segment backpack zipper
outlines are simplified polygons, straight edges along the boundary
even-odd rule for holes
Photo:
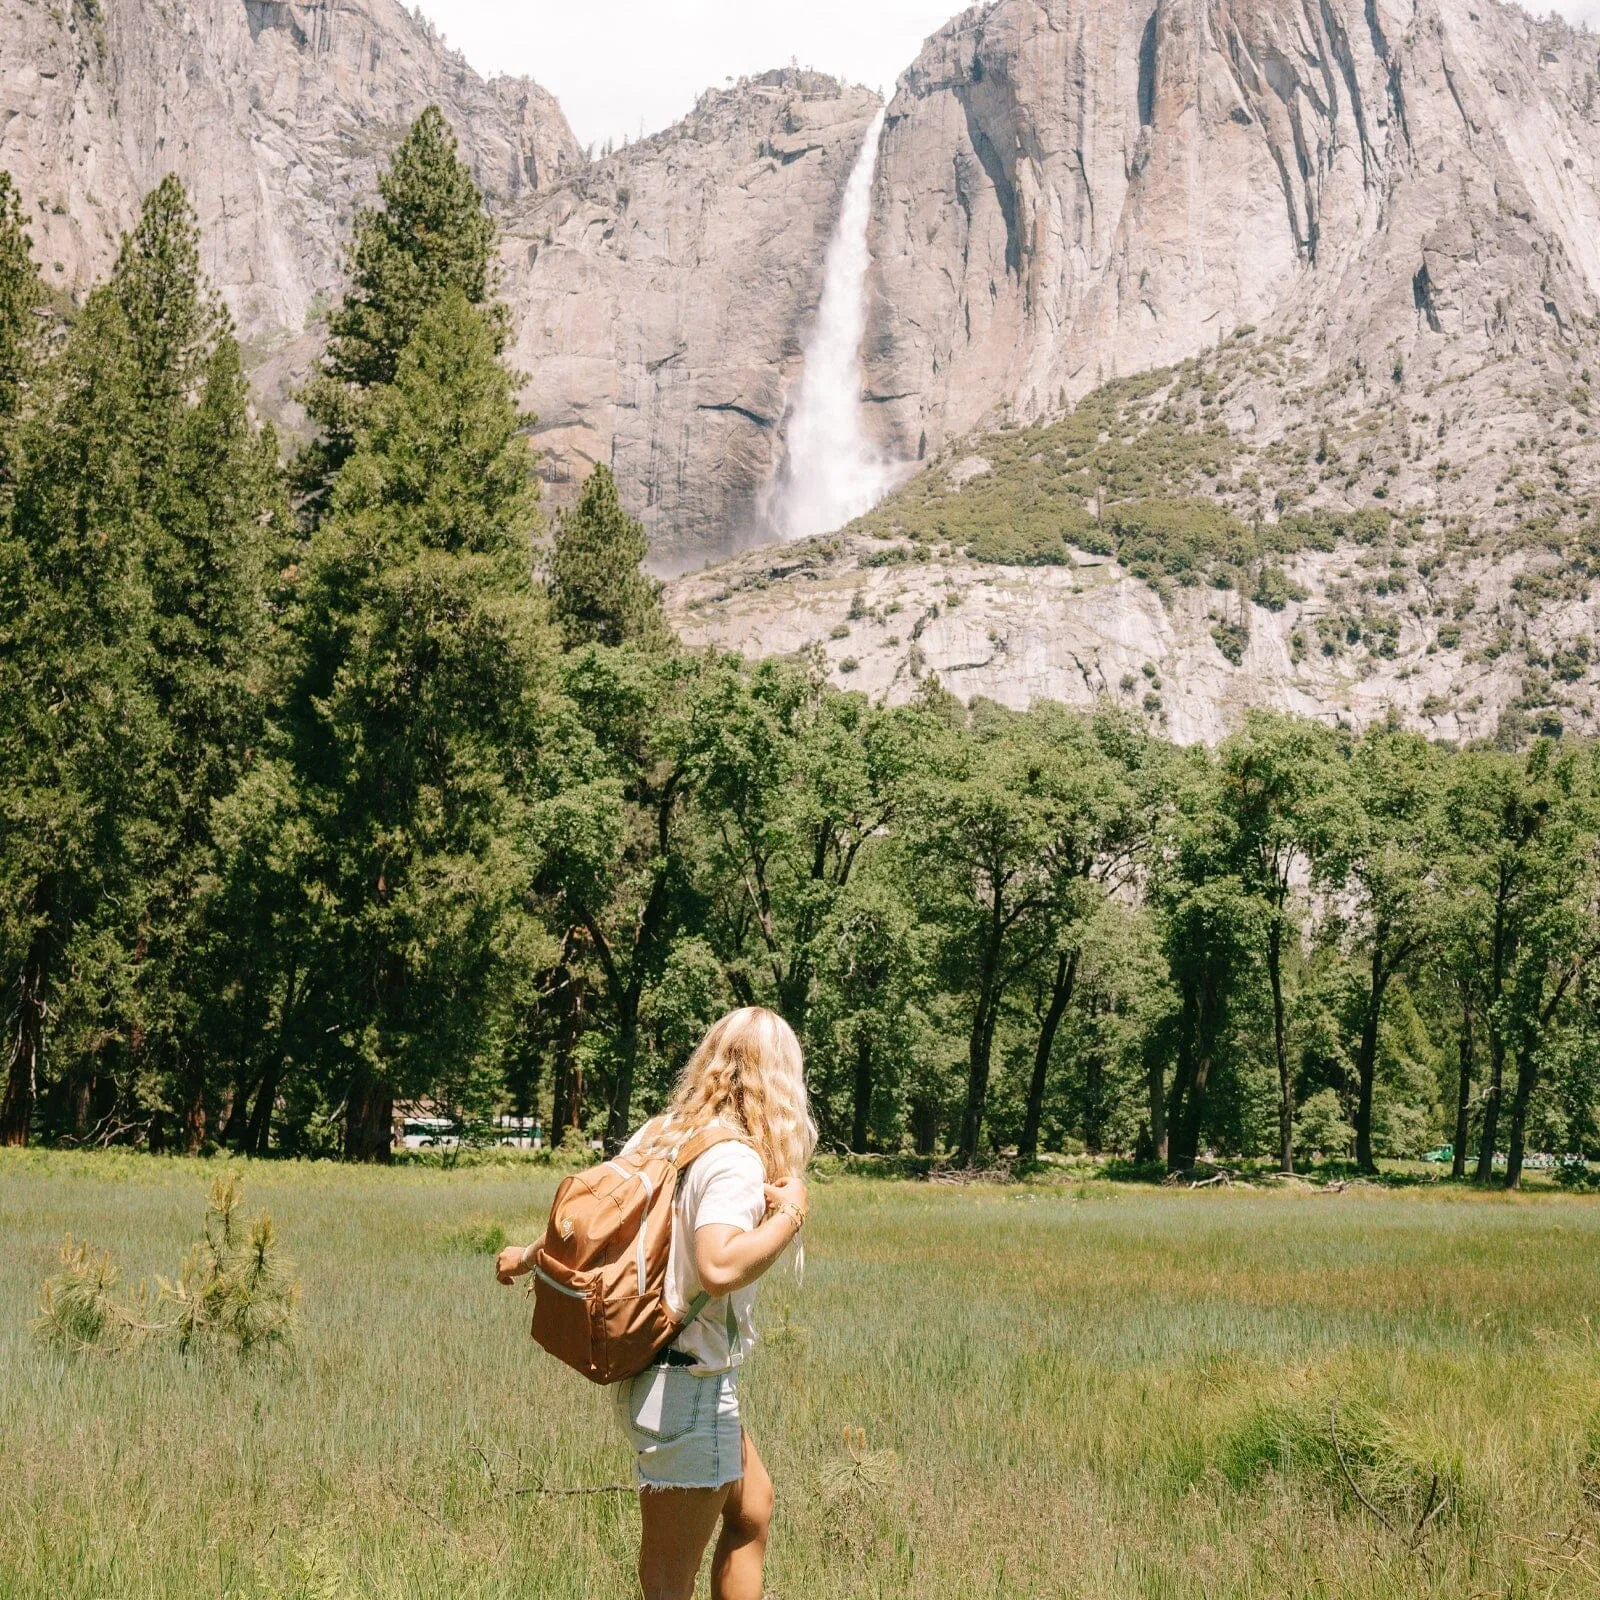
[[[534,1270],[535,1277],[547,1285],[556,1292],[565,1296],[580,1300],[588,1300],[588,1293],[562,1285],[542,1269],[536,1266]]]

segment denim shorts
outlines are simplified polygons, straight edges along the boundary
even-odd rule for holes
[[[634,1378],[613,1386],[619,1420],[636,1455],[637,1480],[641,1488],[717,1488],[742,1478],[742,1431],[735,1370],[702,1376],[682,1366],[652,1366]]]

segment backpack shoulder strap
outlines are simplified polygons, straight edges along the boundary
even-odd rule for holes
[[[670,1158],[675,1169],[680,1176],[694,1160],[716,1145],[729,1142],[740,1142],[754,1149],[753,1143],[747,1136],[727,1127],[717,1126],[706,1126],[689,1135],[670,1152]]]

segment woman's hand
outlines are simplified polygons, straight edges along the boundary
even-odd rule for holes
[[[770,1214],[792,1208],[797,1232],[808,1214],[809,1206],[806,1184],[798,1176],[781,1179],[777,1184],[764,1184],[764,1192]]]
[[[498,1253],[496,1267],[496,1275],[499,1284],[511,1286],[516,1278],[529,1272],[533,1265],[534,1247],[508,1245]]]

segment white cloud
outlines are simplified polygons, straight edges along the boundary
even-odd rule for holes
[[[529,74],[557,95],[581,143],[623,140],[658,130],[685,115],[702,89],[796,61],[887,92],[928,35],[961,8],[954,0],[807,0],[802,4],[774,4],[769,0],[421,0],[422,9],[481,73]],[[1600,25],[1600,0],[1560,0],[1557,9],[1573,20]]]

